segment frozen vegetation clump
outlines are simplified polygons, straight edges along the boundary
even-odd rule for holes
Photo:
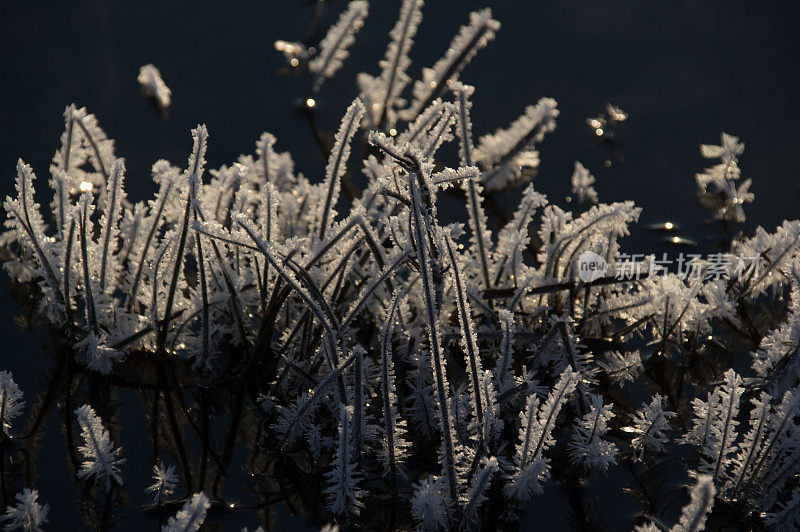
[[[206,169],[206,151],[214,147],[203,124],[192,130],[188,161],[181,167],[160,159],[151,167],[156,192],[151,201],[131,202],[125,194],[126,164],[88,110],[70,104],[46,184],[21,160],[17,163],[16,194],[5,199],[5,269],[42,319],[52,327],[57,361],[49,386],[26,413],[20,390],[8,372],[0,372],[4,498],[18,489],[15,502],[7,499],[6,526],[37,530],[58,517],[37,501],[34,438],[50,408],[63,409],[69,462],[80,486],[79,506],[89,525],[108,529],[133,500],[154,509],[164,530],[199,530],[205,520],[223,520],[228,513],[253,511],[270,525],[276,504],[329,529],[498,529],[537,511],[537,498],[563,485],[577,521],[590,530],[604,519],[645,530],[666,530],[676,519],[662,517],[663,492],[671,492],[677,523],[672,530],[700,530],[713,521],[780,528],[800,526],[800,224],[744,233],[729,242],[724,261],[698,261],[691,276],[658,269],[651,258],[624,263],[619,248],[642,211],[633,202],[600,203],[590,171],[578,162],[564,187],[572,187],[577,203],[574,213],[552,204],[527,181],[540,160],[537,146],[556,126],[559,111],[554,99],[543,98],[524,109],[517,120],[474,142],[471,101],[476,88],[458,81],[461,72],[501,25],[488,9],[472,12],[440,60],[412,82],[409,57],[422,18],[422,0],[404,0],[378,72],[358,75],[359,94],[344,111],[330,149],[325,174],[311,179],[296,171],[293,160],[270,132],[256,139],[254,152],[218,169]],[[368,14],[368,2],[352,1],[317,47],[279,41],[276,46],[295,68],[308,70],[311,96],[339,70]],[[744,205],[754,199],[736,164],[745,146],[723,133],[721,146],[702,146],[702,156],[720,160],[696,180],[715,216],[728,224],[744,220]],[[115,388],[126,387],[138,391],[149,426],[145,429],[152,447],[152,462],[126,463],[120,443]],[[625,475],[630,500],[640,502],[637,519],[594,506],[585,488]],[[483,202],[492,191],[517,188],[518,206],[504,223],[489,217]],[[463,199],[463,223],[441,224],[437,198],[447,193]],[[580,268],[587,251],[609,268],[587,281]],[[153,485],[125,483],[126,467],[153,471]],[[353,194],[343,183],[359,173],[367,188]],[[144,81],[169,102],[156,70]],[[241,500],[230,497],[229,484],[249,486]]]

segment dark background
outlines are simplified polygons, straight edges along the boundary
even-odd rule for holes
[[[461,78],[477,86],[472,117],[476,136],[506,125],[541,96],[555,97],[561,111],[557,128],[540,147],[542,166],[534,184],[563,207],[575,160],[583,162],[596,177],[601,202],[631,199],[644,209],[641,220],[646,224],[671,220],[681,227],[680,235],[697,241],[703,250],[715,246],[706,235],[720,232],[695,198],[694,174],[712,163],[699,158],[699,143],[718,143],[721,130],[739,136],[747,145],[740,162],[744,178],[752,177],[756,202],[745,207],[749,221],[738,230],[760,224],[771,230],[784,219],[796,219],[800,189],[796,170],[800,131],[797,19],[792,2],[590,0],[503,1],[492,4],[494,15],[503,25],[495,41],[479,54]],[[0,195],[12,191],[15,161],[19,157],[32,164],[44,188],[49,162],[59,143],[64,106],[73,102],[93,112],[127,163],[129,195],[139,201],[153,192],[148,169],[160,157],[184,166],[191,143],[189,129],[204,122],[210,130],[209,167],[217,167],[254,150],[254,142],[265,129],[278,136],[278,149],[292,151],[299,172],[320,181],[324,166],[305,119],[296,108],[308,85],[307,77],[278,74],[285,61],[273,47],[275,39],[300,40],[305,36],[310,6],[300,1],[220,2],[97,1],[79,2],[6,2],[0,20]],[[343,69],[323,86],[315,115],[321,130],[334,131],[347,103],[357,94],[353,76],[360,71],[376,74],[400,3],[396,1],[376,1]],[[20,311],[5,290],[0,292],[1,369],[12,369],[30,404],[39,389],[38,377],[50,367],[46,330],[22,331],[13,317]],[[80,525],[58,417],[51,415],[41,453],[39,487],[42,499],[52,504],[51,523]],[[489,2],[429,0],[412,55],[412,77],[438,59],[469,12]],[[147,502],[141,491],[148,481],[145,440],[140,430],[144,419],[134,394],[123,395],[123,439],[129,463],[122,469],[132,504]],[[139,66],[154,62],[174,94],[168,118],[164,120],[141,95],[136,79]],[[617,147],[622,158],[612,157],[608,145],[596,142],[583,119],[601,113],[606,101],[617,104],[631,116],[618,130]],[[679,252],[662,242],[663,236],[638,228],[624,246],[628,252]],[[549,496],[534,502],[532,510],[546,510],[554,528],[570,516],[567,501]],[[334,20],[346,2],[329,0],[322,29]],[[622,489],[611,478],[598,496],[612,497]],[[450,198],[445,216],[461,217],[460,206]],[[626,519],[636,511],[635,501],[622,502]],[[613,524],[614,528],[631,529],[628,521]]]

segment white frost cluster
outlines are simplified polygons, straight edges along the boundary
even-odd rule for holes
[[[309,70],[316,75],[315,89],[319,88],[325,80],[331,78],[341,67],[344,61],[349,55],[348,49],[355,40],[355,35],[359,30],[368,14],[369,7],[368,2],[361,0],[352,0],[337,21],[331,28],[320,43],[318,54],[309,62]]]
[[[220,375],[263,405],[249,413],[262,438],[252,452],[296,457],[325,482],[319,510],[355,527],[377,528],[373,482],[380,477],[390,497],[423,529],[486,527],[487,511],[505,505],[504,519],[513,520],[520,506],[561,478],[582,479],[620,467],[648,467],[677,442],[686,444],[697,483],[676,530],[700,530],[716,499],[731,501],[780,528],[797,523],[800,464],[800,317],[800,223],[793,221],[732,238],[726,265],[697,260],[695,277],[659,270],[652,256],[635,264],[640,278],[622,278],[622,242],[642,213],[632,201],[601,203],[590,171],[577,162],[570,182],[580,210],[562,210],[527,182],[539,162],[538,144],[554,129],[559,112],[555,99],[540,98],[507,127],[475,138],[472,101],[479,89],[460,81],[462,71],[500,28],[489,9],[472,12],[441,58],[412,82],[409,54],[422,18],[423,0],[404,0],[377,73],[358,76],[359,94],[343,112],[321,175],[305,177],[270,132],[259,135],[251,152],[218,168],[205,168],[210,135],[204,124],[192,129],[188,159],[179,166],[160,160],[151,169],[156,195],[136,203],[126,195],[126,166],[92,114],[72,104],[64,111],[64,130],[43,187],[28,164],[18,160],[14,194],[4,199],[6,268],[14,280],[38,290],[41,315],[63,334],[79,371],[119,378],[140,356],[185,368],[186,378],[213,384]],[[350,2],[315,50],[285,40],[275,44],[293,65],[306,59],[313,97],[343,64],[368,13],[367,1]],[[696,177],[704,200],[723,221],[744,220],[742,205],[752,200],[747,181],[738,186],[738,159],[745,146],[725,133],[719,146],[702,146],[702,155],[720,162]],[[80,432],[81,478],[90,477],[110,493],[121,484],[121,450],[91,405],[75,410]],[[701,379],[687,369],[726,347],[717,336],[720,328],[752,341],[751,367]],[[0,372],[0,416],[7,443],[12,422],[22,414],[22,394],[9,372]],[[205,493],[195,493],[164,530],[199,530],[211,503]],[[157,461],[149,491],[158,507],[175,495],[181,474]],[[25,491],[6,515],[40,525],[47,516],[34,491]],[[502,223],[488,217],[491,193],[511,189],[518,203]],[[438,212],[440,195],[454,191],[464,200],[462,221],[444,223]],[[578,264],[587,251],[596,254],[611,267],[603,276],[585,282]],[[640,388],[646,376],[661,388],[637,408],[624,402],[622,392]],[[164,105],[171,98],[156,69],[145,66],[140,79]],[[689,432],[674,438],[677,412],[687,389],[693,392]],[[773,306],[782,323],[766,327],[747,312],[756,304]],[[205,457],[227,456],[212,437]],[[37,203],[37,194],[50,187],[49,204]],[[756,268],[742,270],[748,256]]]
[[[741,175],[741,171],[738,165],[738,156],[744,152],[744,143],[740,143],[738,138],[723,132],[720,145],[701,145],[701,155],[708,159],[719,159],[720,163],[697,174],[696,179],[701,196],[705,203],[715,211],[715,216],[719,219],[740,222],[745,222],[743,204],[753,202],[754,194],[748,191],[752,183],[751,179],[744,180],[740,185],[736,184]]]
[[[193,495],[173,517],[170,517],[166,525],[162,528],[162,532],[197,532],[203,524],[205,520],[207,512],[211,504],[205,493],[201,492]]]
[[[101,420],[90,405],[84,405],[74,412],[81,430],[81,436],[85,442],[78,448],[84,457],[78,477],[94,477],[98,483],[103,482],[107,491],[111,489],[112,481],[121,487],[123,483],[118,466],[125,463],[125,459],[118,458],[122,448],[115,448],[108,431],[103,425]]]
[[[24,404],[22,400],[23,394],[21,390],[14,380],[12,374],[7,371],[0,371],[0,425],[4,434],[8,434],[8,431],[11,427],[11,420],[19,416],[22,412]]]
[[[0,520],[7,522],[4,526],[4,530],[22,530],[26,532],[42,532],[44,524],[48,522],[49,504],[41,505],[38,500],[38,490],[26,488],[15,496],[17,502],[16,506],[9,506]]]
[[[574,171],[571,179],[572,193],[576,195],[577,201],[581,203],[587,202],[592,204],[597,203],[598,199],[597,193],[593,187],[595,179],[582,163],[576,161]]]
[[[172,97],[172,92],[163,80],[160,72],[158,68],[151,64],[141,66],[137,79],[140,84],[147,95],[155,100],[161,108],[166,108],[171,105]]]
[[[154,499],[154,504],[163,503],[167,497],[175,492],[179,482],[179,478],[174,465],[165,467],[159,463],[153,467],[153,474],[152,478],[154,482],[145,491],[153,493]]]

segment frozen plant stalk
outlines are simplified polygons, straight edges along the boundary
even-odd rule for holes
[[[127,461],[118,457],[122,448],[114,448],[108,431],[102,424],[101,420],[90,405],[85,405],[74,411],[81,429],[81,435],[85,443],[78,448],[85,458],[77,475],[82,478],[92,476],[99,482],[103,480],[107,491],[111,489],[111,480],[122,486],[123,482],[119,472],[119,466]]]
[[[195,494],[188,500],[177,514],[169,519],[167,525],[163,528],[163,532],[197,532],[200,528],[205,520],[207,511],[210,506],[210,502],[205,493],[201,492]]]

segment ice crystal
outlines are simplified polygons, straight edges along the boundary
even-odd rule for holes
[[[4,530],[23,530],[26,532],[39,532],[43,530],[43,525],[48,522],[49,504],[40,505],[38,498],[38,490],[26,488],[15,496],[17,502],[16,506],[9,506],[4,515],[0,519],[7,522],[4,526]]]
[[[159,463],[153,467],[153,479],[154,483],[145,490],[154,494],[154,504],[163,503],[166,497],[174,493],[178,485],[179,479],[174,464],[166,467]]]
[[[590,203],[597,203],[598,197],[597,193],[593,187],[595,179],[589,172],[580,162],[576,162],[574,171],[571,179],[572,193],[575,194],[579,203],[589,202]]]
[[[635,456],[639,460],[643,459],[645,452],[663,452],[669,439],[666,433],[670,428],[670,419],[676,416],[676,413],[665,409],[665,399],[656,393],[649,404],[644,404],[641,410],[634,415],[634,425],[630,431],[636,434],[631,443]]]
[[[423,69],[422,79],[415,82],[413,89],[414,100],[409,108],[400,115],[405,120],[413,120],[438,96],[444,91],[449,81],[456,81],[460,73],[476,54],[478,50],[494,39],[496,31],[500,29],[500,23],[491,18],[491,9],[488,8],[470,13],[469,24],[461,27],[442,58],[431,68]]]
[[[521,425],[518,438],[517,450],[514,459],[514,473],[506,489],[508,495],[518,500],[529,500],[531,493],[538,494],[543,491],[542,482],[549,477],[549,461],[543,454],[555,441],[552,433],[558,414],[577,384],[579,374],[566,368],[546,401],[540,405],[538,397],[530,395],[525,411],[521,413],[520,420]]]
[[[112,481],[121,486],[123,482],[119,472],[119,465],[124,464],[127,460],[119,458],[122,448],[115,448],[108,432],[91,406],[85,405],[75,411],[75,415],[78,421],[84,443],[79,449],[83,455],[84,460],[78,473],[78,477],[95,477],[97,482],[104,482],[106,490],[110,490]]]
[[[199,530],[205,520],[207,511],[210,506],[210,501],[204,493],[200,492],[193,495],[174,516],[170,518],[167,524],[163,527],[162,532],[195,532]]]
[[[396,110],[406,102],[400,95],[411,80],[406,71],[412,62],[408,55],[421,20],[424,0],[404,0],[401,6],[397,23],[389,34],[391,40],[386,52],[385,58],[380,61],[381,73],[377,78],[362,73],[358,79],[358,83],[361,88],[361,96],[367,107],[371,125],[378,128],[386,117],[390,123],[394,123]]]
[[[669,529],[672,532],[699,532],[704,530],[707,517],[714,503],[714,499],[716,492],[713,481],[710,476],[705,475],[698,477],[697,482],[691,491],[691,499],[689,504],[683,507],[679,522]],[[636,532],[647,532],[664,529],[651,524],[647,524],[636,528]]]
[[[745,221],[743,205],[753,201],[754,195],[748,191],[751,184],[751,179],[747,179],[739,186],[734,182],[740,178],[741,172],[738,166],[738,156],[744,152],[744,144],[739,142],[738,138],[723,132],[721,136],[721,145],[700,145],[701,153],[704,158],[711,159],[720,159],[720,163],[696,175],[696,179],[701,197],[705,204],[715,211],[715,218],[740,222]]]
[[[616,463],[616,458],[618,451],[615,444],[602,438],[608,430],[608,421],[613,418],[612,405],[602,405],[602,396],[592,395],[590,399],[589,410],[573,429],[573,438],[567,448],[570,455],[570,460],[573,464],[580,465],[590,471],[605,473],[610,465]]]
[[[421,524],[422,529],[427,530],[437,530],[445,526],[447,518],[447,510],[445,498],[442,493],[441,479],[428,478],[415,485],[414,494],[411,501],[411,512],[416,521]]]
[[[315,86],[318,89],[326,79],[331,78],[341,67],[344,61],[349,55],[348,49],[355,40],[355,35],[363,24],[368,12],[368,2],[360,0],[353,0],[341,15],[336,23],[328,31],[326,35],[320,43],[318,55],[310,62],[309,69],[317,76]]]
[[[22,412],[24,404],[22,400],[23,394],[21,390],[14,380],[12,374],[7,371],[0,371],[0,424],[4,434],[8,434],[8,431],[11,427],[11,420],[19,416]]]
[[[160,71],[153,64],[148,64],[141,67],[138,76],[137,80],[142,86],[146,94],[154,99],[161,108],[168,108],[171,104],[172,92],[163,80]]]

